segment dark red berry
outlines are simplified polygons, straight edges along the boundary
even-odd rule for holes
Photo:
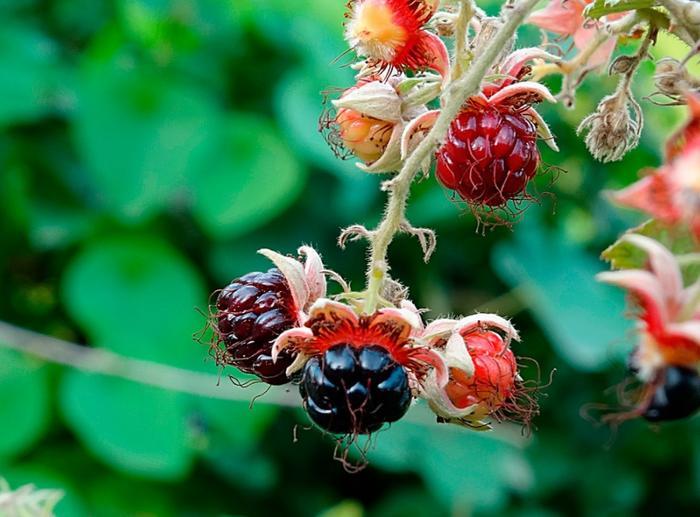
[[[396,421],[406,413],[412,399],[406,370],[392,358],[386,349],[377,345],[369,345],[358,348],[348,344],[340,344],[332,347],[322,354],[312,358],[306,363],[300,387],[305,409],[316,425],[329,432],[336,434],[366,434],[380,429],[384,423]]]
[[[700,376],[695,369],[671,366],[665,369],[663,376],[663,383],[656,388],[651,401],[645,410],[642,416],[649,421],[656,422],[674,420],[689,417],[700,409]]]
[[[290,382],[284,371],[293,361],[293,357],[290,353],[283,351],[276,362],[272,361],[271,348],[274,341],[282,332],[294,326],[295,322],[294,314],[295,310],[291,293],[285,277],[278,269],[274,268],[264,273],[256,272],[248,274],[234,281],[220,292],[216,302],[215,329],[217,337],[223,348],[218,355],[219,362],[232,365],[245,372],[255,374],[268,384],[278,385]]]
[[[522,193],[537,171],[540,157],[536,144],[537,130],[535,123],[517,110],[509,106],[489,107],[470,106],[460,113],[450,126],[445,142],[438,151],[436,177],[446,187],[457,192],[466,201],[475,205],[500,206]]]

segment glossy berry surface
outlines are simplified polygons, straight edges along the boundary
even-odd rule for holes
[[[345,343],[330,347],[324,354],[312,358],[306,363],[300,387],[305,409],[315,424],[326,431],[336,434],[364,434],[379,430],[384,423],[396,421],[406,413],[412,399],[406,370],[391,358],[386,349],[377,345],[371,345],[357,348]]]
[[[689,417],[700,409],[700,376],[695,369],[671,366],[666,369],[663,382],[656,390],[649,405],[642,416],[649,421],[656,422],[674,420]]]
[[[219,293],[216,304],[217,310],[215,324],[219,340],[223,343],[224,351],[221,357],[223,363],[232,365],[245,372],[254,374],[267,383],[275,385],[283,384],[289,381],[285,373],[286,368],[292,363],[293,358],[290,354],[283,352],[275,363],[271,359],[271,347],[277,336],[294,325],[294,306],[288,284],[282,273],[278,269],[274,268],[264,273],[257,272],[251,273],[235,280]]]
[[[459,408],[465,408],[475,404],[481,404],[486,410],[493,411],[498,410],[513,393],[517,374],[517,366],[514,354],[506,345],[502,337],[494,332],[486,331],[472,334],[465,336],[468,351],[474,364],[474,375],[468,376],[460,369],[450,369],[450,381],[446,388],[446,393],[454,405]]]
[[[521,194],[536,173],[541,158],[536,145],[537,129],[533,121],[513,108],[505,107],[500,110],[494,107],[480,109],[468,108],[462,111],[450,126],[445,142],[438,151],[436,177],[446,187],[457,192],[463,200],[475,205],[500,206]]]

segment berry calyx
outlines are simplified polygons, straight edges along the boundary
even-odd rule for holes
[[[249,273],[235,280],[218,294],[214,327],[217,339],[224,347],[216,347],[217,362],[222,365],[231,365],[245,372],[257,375],[260,379],[269,384],[276,385],[290,382],[284,370],[293,363],[294,355],[288,352],[281,355],[273,362],[271,351],[274,341],[281,333],[294,325],[296,309],[288,283],[279,269],[273,268],[264,273],[258,272]]]
[[[350,344],[339,344],[331,347],[322,354],[312,358],[306,363],[300,386],[300,391],[306,411],[315,424],[326,431],[336,434],[366,434],[379,430],[384,423],[397,421],[405,414],[409,407],[412,399],[407,372],[400,364],[393,360],[385,348],[377,345],[368,345],[358,348]]]

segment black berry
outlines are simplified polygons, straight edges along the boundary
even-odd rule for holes
[[[293,356],[283,351],[275,364],[272,360],[271,347],[276,337],[294,325],[294,305],[289,287],[282,273],[278,269],[274,268],[264,273],[256,272],[248,274],[234,281],[219,293],[216,304],[215,329],[219,340],[223,345],[223,349],[218,354],[220,362],[232,365],[245,372],[255,374],[268,384],[278,385],[290,382],[284,371],[293,362]]]
[[[364,434],[378,430],[384,423],[399,420],[406,412],[412,400],[406,370],[393,360],[386,349],[377,345],[371,345],[358,348],[348,344],[340,344],[332,347],[323,354],[310,359],[306,364],[300,386],[305,408],[312,420],[321,428],[335,434]]]
[[[656,422],[680,419],[690,416],[700,409],[700,376],[696,370],[687,368],[670,366],[665,370],[663,382],[656,390],[649,405],[642,416],[649,421]]]

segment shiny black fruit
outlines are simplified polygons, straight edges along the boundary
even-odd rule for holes
[[[391,358],[387,350],[377,345],[354,347],[349,344],[340,344],[332,347],[323,354],[312,358],[306,363],[300,387],[305,409],[315,424],[325,430],[335,434],[366,434],[380,429],[384,423],[396,421],[406,413],[412,399],[406,370]]]
[[[649,405],[642,416],[649,421],[656,422],[673,420],[685,418],[692,415],[700,409],[700,376],[696,370],[687,368],[671,366],[665,370],[663,382],[656,390]]]

